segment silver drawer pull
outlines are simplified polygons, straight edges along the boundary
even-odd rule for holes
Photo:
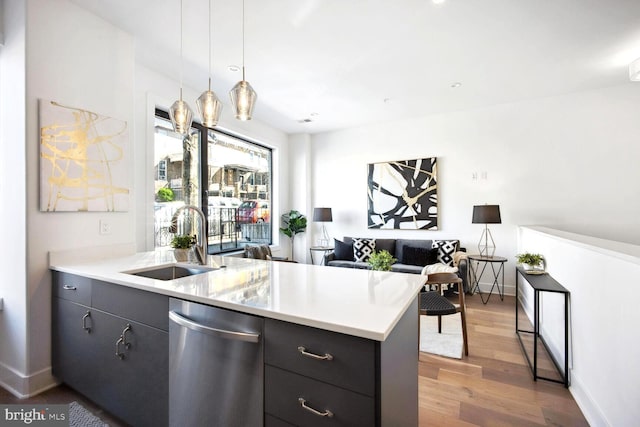
[[[306,400],[304,398],[300,397],[298,400],[302,408],[318,416],[331,418],[334,414],[329,410],[325,410],[324,412],[317,411],[317,410],[311,407],[306,404]]]
[[[82,328],[88,333],[92,332],[91,331],[91,327],[87,326],[86,319],[91,317],[91,315],[90,311],[87,311],[85,315],[82,318]]]
[[[130,324],[127,324],[125,328],[123,330],[121,334],[121,335],[123,339],[123,343],[126,349],[130,349],[131,347],[131,343],[126,341],[126,333],[132,331],[132,328]]]
[[[311,353],[306,351],[306,348],[300,345],[297,349],[302,355],[313,358],[319,360],[326,360],[330,361],[333,360],[333,356],[329,353],[325,353],[325,355],[319,355]]]
[[[124,338],[121,336],[120,336],[115,345],[116,347],[116,351],[115,355],[121,360],[125,358],[125,354],[120,352],[119,344],[124,343]]]
[[[63,285],[63,289],[66,290],[74,290],[74,291],[78,289],[74,286],[70,285]]]

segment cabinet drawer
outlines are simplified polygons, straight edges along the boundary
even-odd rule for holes
[[[373,341],[361,338],[294,324],[271,319],[265,319],[265,363],[285,369],[357,392],[371,396],[375,396],[375,346]],[[307,353],[323,356],[327,354],[331,355],[332,360],[321,360],[302,353],[298,348],[303,347]]]
[[[79,303],[85,305],[90,306],[92,293],[91,279],[84,277],[62,272],[55,271],[53,275],[53,296]]]
[[[168,322],[169,300],[168,296],[163,295],[128,287],[94,280],[92,286],[92,307],[129,319],[166,331],[168,331],[169,320]]]
[[[303,376],[270,366],[265,367],[265,408],[266,412],[295,425],[306,426],[375,426],[375,406],[373,398],[356,393]],[[330,411],[333,416],[323,416],[313,413],[311,409],[321,412]],[[304,399],[304,403],[309,409],[303,407],[300,399]]]
[[[295,427],[294,425],[275,417],[268,414],[265,414],[265,427]]]

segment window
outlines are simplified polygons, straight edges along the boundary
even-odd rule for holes
[[[167,160],[163,159],[158,162],[157,171],[157,178],[155,178],[159,181],[166,181],[166,170]]]
[[[167,113],[156,109],[154,147],[154,198],[154,228],[156,248],[168,246],[173,235],[169,231],[172,217],[179,207],[188,204],[199,206],[207,217],[208,242],[208,253],[213,254],[237,250],[250,243],[270,244],[272,240],[272,227],[270,206],[272,190],[272,150],[262,145],[222,131],[208,129],[195,122],[188,137],[184,138],[173,130]]]

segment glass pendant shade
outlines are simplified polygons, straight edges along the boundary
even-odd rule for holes
[[[238,119],[243,121],[250,120],[252,116],[254,107],[257,99],[257,94],[248,82],[244,80],[238,82],[231,90],[230,93],[231,101],[235,111],[235,117]]]
[[[207,90],[201,94],[201,95],[196,101],[196,106],[201,117],[203,125],[209,128],[215,127],[218,123],[222,105],[218,98],[213,91]]]
[[[193,118],[193,113],[191,109],[188,104],[181,99],[179,99],[172,105],[169,111],[170,119],[172,123],[174,130],[179,133],[183,135],[187,134],[191,126]]]

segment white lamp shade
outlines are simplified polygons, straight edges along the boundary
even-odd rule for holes
[[[230,96],[232,104],[235,110],[235,117],[238,119],[243,121],[251,119],[257,98],[257,94],[246,80],[241,80],[230,90]]]

